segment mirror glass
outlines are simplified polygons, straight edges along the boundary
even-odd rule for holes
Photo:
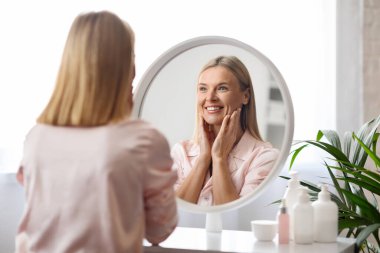
[[[251,193],[237,200],[222,205],[210,206],[201,206],[178,199],[180,206],[195,212],[211,212],[235,208],[251,201],[277,176],[289,153],[293,132],[293,109],[290,96],[286,85],[280,73],[270,60],[254,48],[240,41],[226,37],[206,36],[188,40],[173,47],[159,57],[144,74],[135,92],[134,116],[149,121],[161,131],[167,138],[171,147],[180,141],[192,139],[195,125],[197,86],[199,74],[203,66],[212,59],[221,56],[236,56],[245,65],[249,72],[252,80],[256,103],[256,110],[258,126],[262,138],[280,151],[278,156],[270,173],[262,183]]]

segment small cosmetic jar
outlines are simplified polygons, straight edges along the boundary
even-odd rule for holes
[[[255,221],[251,221],[251,225],[253,233],[256,239],[260,241],[272,241],[274,238],[277,232],[277,222],[273,220],[253,220]]]

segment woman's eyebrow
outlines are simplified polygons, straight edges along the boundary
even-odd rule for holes
[[[219,83],[215,86],[225,85],[229,85],[229,82],[225,81],[223,81]],[[209,86],[205,83],[198,83],[199,86]]]

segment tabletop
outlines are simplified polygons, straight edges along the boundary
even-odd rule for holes
[[[154,253],[159,252],[184,252],[188,253],[195,252],[219,252],[242,253],[253,252],[268,253],[266,252],[293,253],[350,253],[354,252],[355,239],[351,238],[338,237],[337,242],[333,243],[296,244],[292,241],[288,244],[277,244],[277,237],[272,241],[260,241],[256,240],[252,232],[248,231],[244,231],[224,230],[220,233],[210,232],[206,232],[206,230],[201,228],[195,228],[177,227],[169,237],[158,246],[151,246],[149,242],[144,241],[144,252],[150,252]]]

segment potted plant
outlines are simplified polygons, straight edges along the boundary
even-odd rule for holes
[[[364,124],[357,133],[353,132],[346,132],[341,140],[336,131],[330,130],[319,131],[316,140],[307,140],[296,143],[297,147],[291,152],[290,169],[292,168],[296,159],[307,146],[313,146],[326,152],[331,157],[323,158],[323,167],[327,170],[336,192],[331,192],[331,198],[338,205],[339,213],[339,234],[348,237],[355,237],[357,249],[366,252],[380,252],[379,248],[380,244],[379,236],[380,220],[380,215],[378,203],[378,199],[380,196],[380,176],[379,172],[380,164],[380,158],[376,151],[376,145],[380,134],[377,129],[380,124],[380,116]],[[321,188],[315,184],[301,180],[302,185],[308,187],[310,191],[311,199],[315,200]],[[369,169],[367,165],[371,160],[376,169]],[[282,178],[288,179],[290,178],[282,176]]]

